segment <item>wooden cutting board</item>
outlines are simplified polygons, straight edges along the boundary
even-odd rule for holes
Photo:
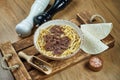
[[[92,55],[87,54],[84,52],[80,50],[76,55],[68,59],[60,61],[56,61],[48,59],[39,54],[39,53],[35,48],[33,44],[33,36],[30,36],[30,37],[23,39],[14,43],[8,42],[1,44],[0,47],[1,52],[3,55],[4,57],[7,54],[11,53],[13,54],[12,58],[6,61],[8,64],[8,66],[12,66],[13,65],[18,64],[20,65],[20,69],[19,67],[18,69],[13,71],[12,69],[12,72],[16,80],[42,80],[50,76],[54,75],[54,74],[67,68],[74,65],[75,64],[89,58]],[[52,65],[53,69],[53,71],[50,75],[46,75],[32,67],[24,60],[20,59],[17,54],[20,51],[22,51],[29,55],[34,55],[48,62]],[[89,23],[89,20],[92,14],[91,14],[87,12],[83,13],[81,13],[77,14],[77,17],[73,19],[70,20],[79,26],[81,25],[79,24],[84,24]],[[114,42],[115,42],[113,37],[110,35],[109,35],[104,39],[101,41],[105,43],[105,44],[109,46],[109,49],[108,50],[114,46]],[[94,21],[98,22],[100,21],[96,20]]]

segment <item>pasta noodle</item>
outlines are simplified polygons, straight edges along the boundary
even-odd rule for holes
[[[65,56],[69,55],[73,53],[77,50],[78,50],[78,49],[80,45],[80,38],[76,31],[71,27],[67,25],[61,26],[59,27],[62,27],[64,34],[60,37],[65,36],[69,37],[71,41],[70,42],[68,49],[63,52],[60,56],[54,55],[53,56],[53,51],[47,51],[44,49],[44,45],[47,43],[45,42],[43,37],[48,34],[50,34],[50,31],[49,31],[53,25],[52,25],[47,28],[40,31],[39,36],[37,42],[37,46],[39,46],[39,51],[44,55],[52,57],[67,57]]]

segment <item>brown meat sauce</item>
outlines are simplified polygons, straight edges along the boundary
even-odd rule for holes
[[[57,25],[56,25],[54,26],[50,29],[50,33],[52,33],[44,36],[45,43],[46,41],[45,47],[44,45],[45,50],[49,51],[53,51],[54,54],[61,54],[66,50],[68,49],[70,42],[71,41],[69,37],[65,36],[62,37],[60,36],[64,34],[63,29],[63,28]]]

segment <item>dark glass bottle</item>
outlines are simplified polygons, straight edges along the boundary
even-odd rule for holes
[[[55,0],[55,1],[52,7],[47,11],[42,14],[40,14],[34,18],[34,24],[38,26],[47,21],[50,20],[55,13],[63,9],[63,7],[64,9],[66,5],[67,7],[67,4],[71,1],[69,0]]]

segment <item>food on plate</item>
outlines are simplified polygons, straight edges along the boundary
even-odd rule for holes
[[[39,47],[39,51],[44,55],[54,57],[65,57],[73,53],[77,50],[78,50],[78,49],[80,45],[80,38],[76,31],[70,26],[66,25],[50,25],[50,26],[44,29],[41,29],[41,30],[39,34],[37,42],[37,46]]]
[[[94,71],[96,72],[101,70],[103,66],[103,62],[101,58],[97,56],[94,56],[90,58],[89,61],[89,68]]]

